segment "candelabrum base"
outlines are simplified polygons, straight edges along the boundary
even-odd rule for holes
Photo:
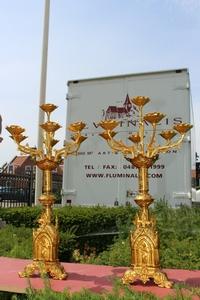
[[[169,281],[165,273],[161,272],[160,268],[159,259],[159,240],[158,233],[156,229],[156,221],[154,217],[149,214],[148,208],[144,205],[136,215],[134,223],[136,228],[130,234],[131,258],[131,268],[126,271],[122,279],[124,284],[132,283],[137,279],[141,280],[144,284],[152,278],[156,284],[161,287],[169,288],[172,286],[172,282]]]
[[[36,272],[40,274],[42,278],[43,276],[44,278],[47,274],[48,275],[52,278],[58,280],[62,280],[66,279],[68,275],[65,271],[63,266],[61,265],[59,261],[48,262],[46,261],[39,261],[35,260],[30,264],[26,265],[23,271],[18,273],[20,277],[31,277]]]
[[[25,267],[23,272],[19,272],[19,277],[28,277],[32,276],[35,272],[41,275],[41,277],[47,275],[54,279],[62,280],[67,278],[67,274],[64,269],[64,268],[60,263],[58,257],[59,236],[58,227],[51,223],[51,215],[52,213],[51,208],[46,207],[46,208],[43,212],[38,221],[40,225],[39,228],[33,230],[33,262],[29,264]]]
[[[170,282],[167,278],[166,274],[162,272],[161,271],[159,268],[150,267],[146,266],[140,267],[134,267],[134,266],[125,272],[125,273],[122,279],[123,284],[131,284],[135,281],[137,280],[141,280],[144,284],[151,279],[153,279],[155,284],[157,284],[159,287],[170,288],[172,287],[172,282]]]

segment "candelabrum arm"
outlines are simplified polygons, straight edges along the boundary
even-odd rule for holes
[[[129,146],[125,145],[122,141],[118,141],[112,138],[108,140],[107,141],[108,144],[111,148],[112,149],[116,151],[119,151],[124,154],[132,154],[133,158],[135,156],[136,152],[136,150],[134,146]]]
[[[163,146],[159,146],[151,152],[151,157],[152,157],[160,153],[164,153],[170,149],[175,148],[176,148],[182,144],[180,143],[182,143],[185,136],[185,134],[181,134],[181,135],[178,141],[172,142],[168,141],[170,142],[167,142],[167,144]]]
[[[147,151],[151,151],[152,150],[156,140],[155,141],[156,129],[156,124],[154,124],[152,125],[153,129],[152,136],[151,135],[150,141],[147,147]]]
[[[140,143],[138,145],[140,149],[139,151],[143,154],[144,152],[144,126],[143,111],[143,107],[141,107],[143,106],[139,107],[139,129]]]
[[[38,149],[32,148],[27,145],[28,146],[24,146],[18,143],[17,142],[18,146],[18,150],[24,153],[31,155],[33,157],[40,157],[38,158],[42,159],[42,151]]]
[[[80,145],[80,144],[75,143],[77,142],[70,142],[72,143],[67,143],[66,142],[65,147],[64,147],[58,150],[55,150],[55,160],[56,162],[61,160],[60,159],[64,156],[65,157],[67,157],[69,155],[77,154],[78,149],[79,151]]]

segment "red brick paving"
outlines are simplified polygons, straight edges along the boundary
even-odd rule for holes
[[[79,291],[83,288],[85,288],[95,292],[111,291],[114,278],[118,277],[120,278],[127,269],[126,267],[116,267],[95,265],[68,263],[62,263],[68,274],[67,280],[54,280],[50,279],[51,288],[56,291],[63,291],[64,289],[68,289],[72,292]],[[44,283],[41,277],[35,276],[29,279],[25,278],[20,278],[18,275],[18,271],[22,271],[27,264],[31,262],[30,260],[14,259],[12,258],[0,257],[0,290],[4,291],[20,293],[24,293],[31,282],[31,286],[36,289],[40,289],[44,287]],[[183,283],[192,286],[200,287],[200,271],[195,271],[171,269],[167,269],[163,271],[168,275],[168,279],[176,283]],[[173,289],[158,288],[152,281],[144,285],[139,282],[135,282],[131,287],[136,291],[150,292],[162,298],[167,295],[175,293]]]

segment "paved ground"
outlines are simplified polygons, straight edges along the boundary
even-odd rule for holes
[[[68,263],[63,263],[63,265],[68,274],[68,279],[62,281],[50,279],[50,283],[53,290],[60,291],[67,289],[71,291],[78,291],[84,288],[89,289],[94,292],[112,291],[113,278],[117,277],[121,278],[127,268],[123,267],[116,267],[95,265]],[[5,291],[21,293],[24,293],[27,287],[29,287],[30,283],[33,288],[39,289],[44,287],[44,281],[37,276],[34,277],[29,280],[25,278],[19,278],[18,271],[22,271],[25,265],[31,262],[30,260],[25,260],[1,257],[0,258],[0,290]],[[200,271],[176,270],[169,269],[171,270],[164,270],[170,280],[177,283],[184,283],[191,286],[200,286]],[[158,288],[153,282],[149,282],[145,285],[141,284],[141,282],[137,282],[132,285],[133,290],[151,292],[157,296],[162,297],[174,293],[173,289]]]

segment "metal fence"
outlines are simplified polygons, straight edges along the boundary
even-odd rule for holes
[[[35,177],[33,173],[26,175],[18,175],[12,174],[0,173],[0,207],[15,207],[28,206],[32,206],[34,202],[35,188]],[[52,186],[53,192],[56,196],[56,203],[61,203],[61,194],[60,194],[62,186],[62,175],[52,174]]]

